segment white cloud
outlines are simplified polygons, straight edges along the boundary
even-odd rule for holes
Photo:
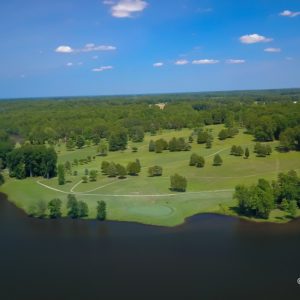
[[[161,62],[156,62],[158,63],[154,63],[153,66],[154,67],[161,67],[165,64]]]
[[[111,0],[104,0],[102,3],[105,5],[113,5],[115,2]]]
[[[300,11],[296,12],[294,12],[289,10],[285,10],[279,14],[280,16],[289,17],[296,17],[300,15]]]
[[[55,49],[55,52],[60,53],[71,53],[75,51],[69,46],[63,45],[58,47]]]
[[[100,66],[102,67],[92,69],[93,72],[103,72],[104,71],[113,69],[113,67],[111,66]]]
[[[267,52],[273,53],[277,53],[281,52],[281,49],[279,48],[265,48],[264,51]]]
[[[226,60],[226,63],[229,64],[242,64],[246,62],[246,60],[242,59],[230,59]]]
[[[263,42],[270,42],[274,39],[270,38],[268,38],[264,36],[262,36],[258,34],[252,34],[248,35],[245,35],[240,37],[240,42],[246,44],[251,44]]]
[[[288,61],[292,61],[294,59],[291,57],[286,57],[285,59]]]
[[[133,14],[139,12],[143,11],[148,5],[149,4],[145,1],[141,0],[121,0],[115,4],[113,1],[104,1],[104,4],[108,5],[112,5],[111,9],[111,13],[113,17],[120,18],[127,18],[132,17]]]
[[[180,59],[182,60],[178,60],[174,63],[177,65],[185,65],[189,63],[189,61],[184,59]]]
[[[75,49],[72,48],[72,47],[64,45],[60,46],[55,49],[55,52],[60,53],[78,53],[85,52],[104,51],[113,51],[117,49],[115,46],[107,45],[98,45],[98,46],[92,43],[88,43],[90,44],[86,44],[83,48]]]
[[[92,57],[92,59],[97,60],[98,58],[98,56],[96,55]]]
[[[71,62],[69,62],[65,65],[68,67],[81,66],[83,65],[83,62],[79,62],[75,63]]]
[[[203,59],[199,60],[195,60],[191,63],[196,64],[215,64],[219,63],[219,60],[209,59]]]

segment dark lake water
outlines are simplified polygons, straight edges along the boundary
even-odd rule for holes
[[[63,220],[55,221],[30,219],[6,200],[2,194],[0,201],[0,300],[24,299],[29,300],[92,299],[233,299],[300,299],[300,287],[297,283],[297,279],[300,275],[300,219],[286,225],[264,224],[255,224],[232,218],[209,214],[193,217],[184,225],[172,229],[147,226],[130,223]]]

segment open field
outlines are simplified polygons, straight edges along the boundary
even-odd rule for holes
[[[76,194],[77,199],[86,201],[89,205],[90,213],[89,218],[95,218],[97,201],[104,200],[107,204],[108,219],[112,220],[141,222],[154,225],[173,226],[181,223],[188,217],[198,213],[210,212],[234,214],[229,208],[235,205],[232,196],[234,187],[238,184],[251,184],[256,182],[258,178],[264,178],[269,180],[276,179],[278,173],[293,169],[300,170],[300,152],[280,153],[274,150],[270,157],[262,158],[257,158],[253,152],[254,143],[251,135],[245,134],[241,131],[236,137],[222,141],[217,138],[217,134],[224,127],[221,125],[209,126],[215,136],[212,149],[206,149],[204,145],[199,145],[194,141],[192,145],[192,150],[188,152],[165,152],[158,154],[148,151],[149,140],[162,138],[169,140],[173,137],[183,137],[187,139],[191,132],[190,128],[179,131],[164,131],[156,136],[147,135],[143,143],[129,143],[128,149],[123,152],[110,152],[106,158],[97,156],[89,164],[74,166],[72,171],[78,171],[78,176],[67,176],[68,181],[64,186],[59,186],[56,178],[48,180],[41,178],[31,178],[20,180],[6,178],[6,182],[1,188],[1,192],[6,193],[11,201],[26,211],[35,202],[42,200],[49,201],[54,198],[59,198],[66,202],[67,194],[72,193]],[[142,166],[142,171],[139,176],[133,177],[129,176],[125,179],[108,178],[100,173],[100,167],[103,160],[111,161],[124,165],[139,158]],[[66,151],[65,146],[61,145],[57,150],[59,157],[59,162],[64,162],[96,155],[96,145],[73,151]],[[178,193],[170,191],[170,174],[179,173],[188,179],[187,193]],[[249,160],[229,155],[232,144],[250,148],[250,156]],[[204,168],[189,167],[189,161],[191,153],[196,153],[205,157],[206,163]],[[85,169],[99,171],[97,182],[82,183],[80,178],[84,175]],[[163,166],[163,177],[148,178],[148,168],[155,165]],[[270,221],[284,221],[288,220],[283,212],[276,210],[271,213]],[[224,162],[221,167],[212,166],[213,158],[216,153],[220,154]],[[138,152],[133,154],[131,147],[138,146]],[[273,149],[277,146],[277,142],[270,143]],[[64,204],[64,214],[66,212]]]

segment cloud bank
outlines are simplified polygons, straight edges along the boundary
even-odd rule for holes
[[[107,45],[98,45],[98,46],[92,43],[88,43],[90,44],[86,44],[83,48],[75,49],[67,45],[63,45],[59,46],[55,49],[55,52],[60,53],[80,53],[85,52],[104,51],[113,51],[117,49],[115,46]]]
[[[193,59],[192,64],[200,65],[198,64],[215,64],[219,63],[219,60],[209,59],[203,59],[199,60],[194,60]]]

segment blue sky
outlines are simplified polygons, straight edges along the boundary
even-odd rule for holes
[[[108,0],[104,1],[86,0],[12,0],[0,2],[0,65],[0,98],[55,96],[188,92],[224,90],[300,87],[300,1],[290,0],[164,0]]]

